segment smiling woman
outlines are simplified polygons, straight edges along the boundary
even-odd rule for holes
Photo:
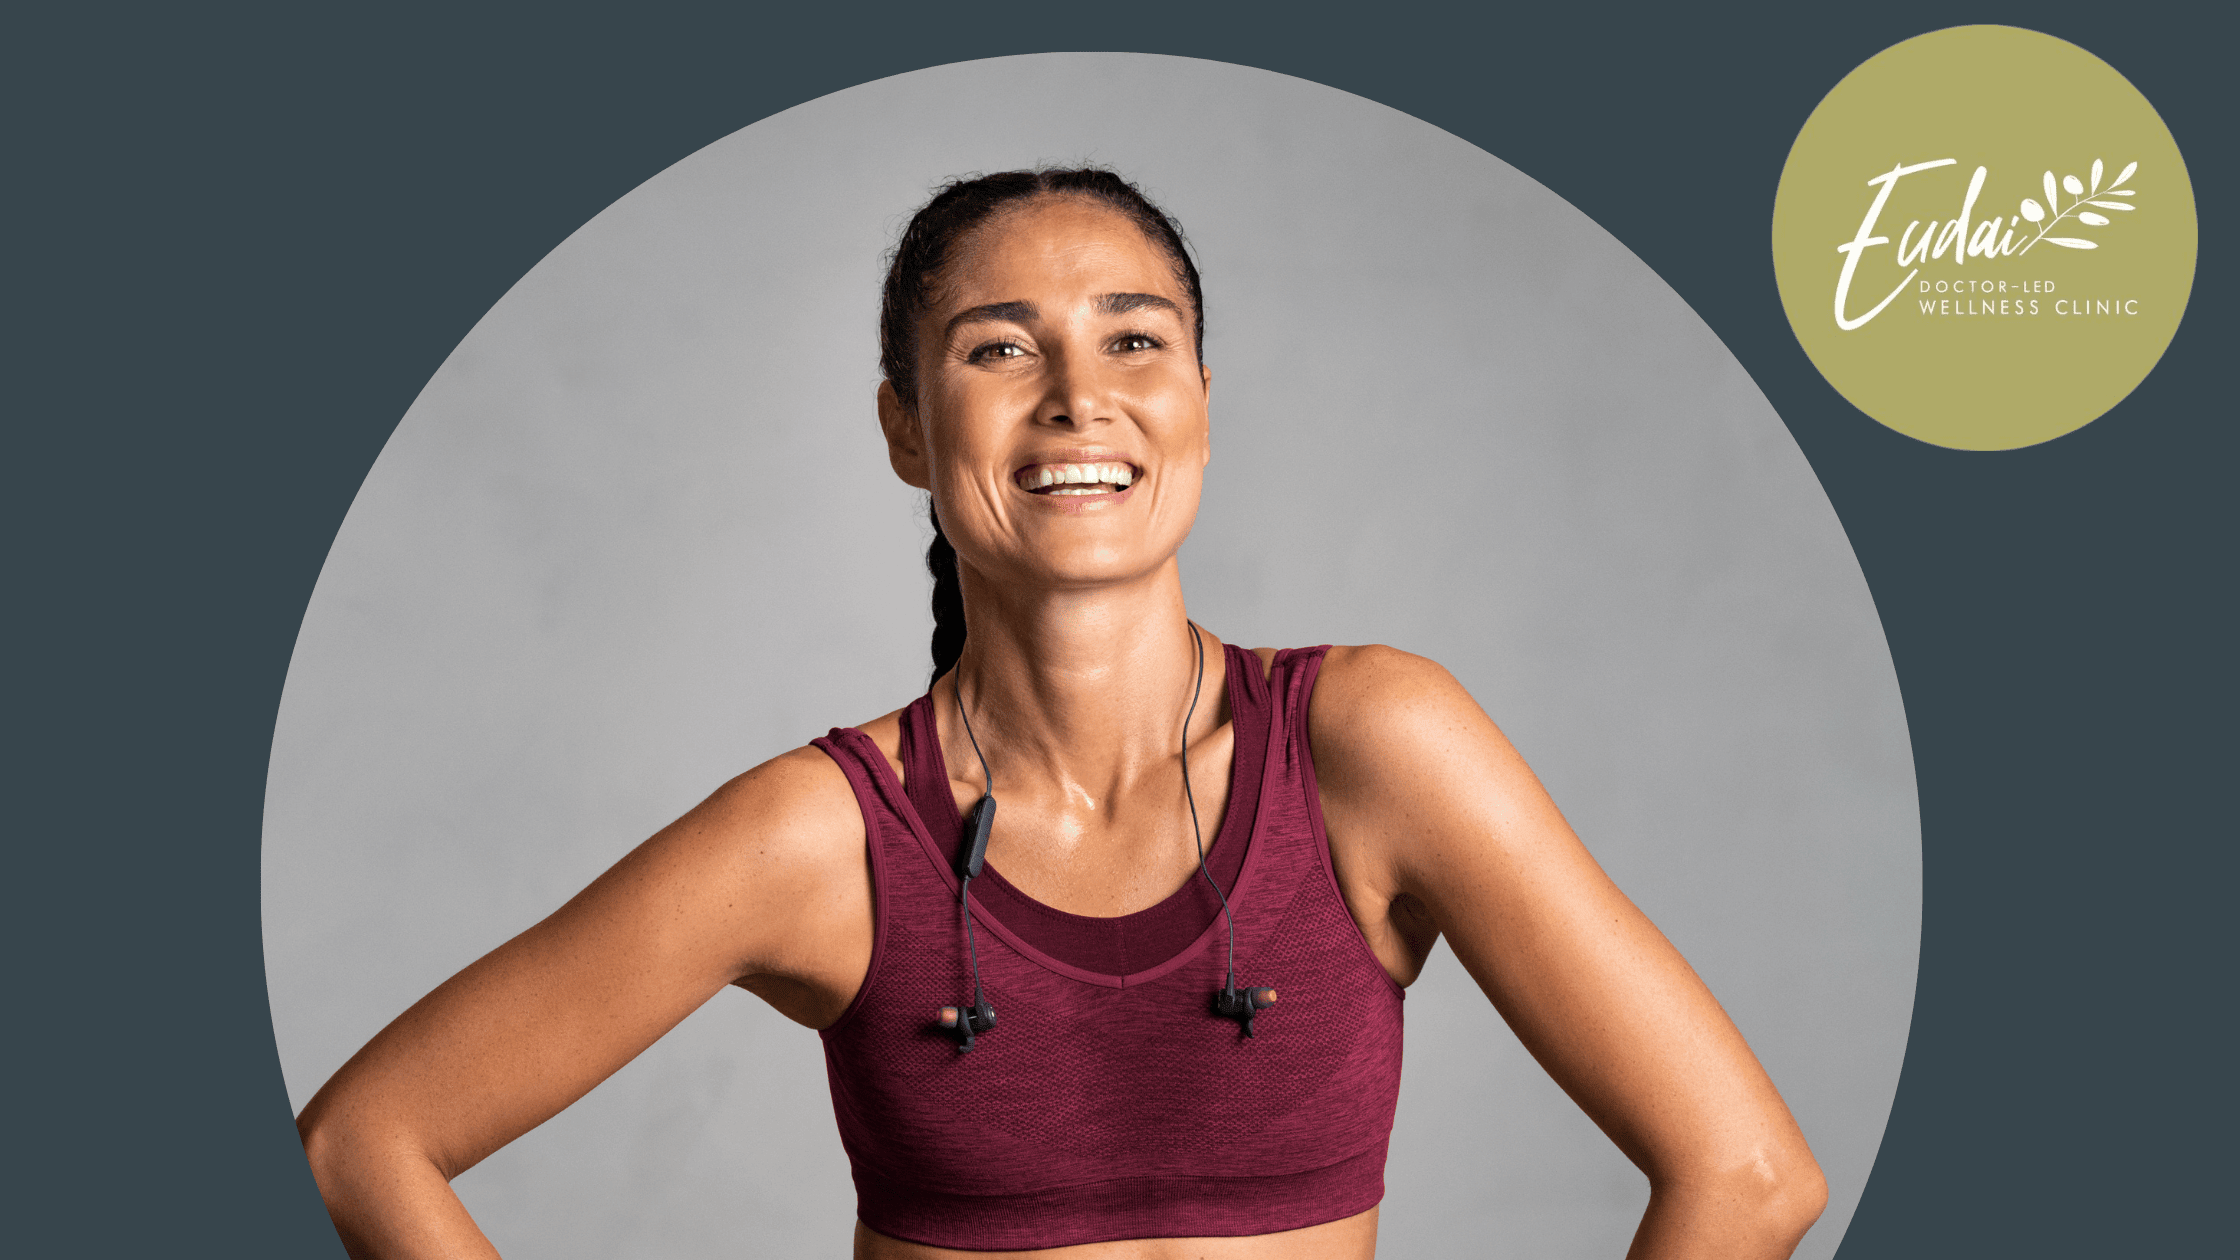
[[[857,1185],[857,1256],[904,1260],[993,1251],[1097,1260],[1372,1256],[1399,1077],[1402,998],[1442,936],[1524,1045],[1651,1182],[1634,1257],[1786,1257],[1821,1210],[1826,1187],[1796,1123],[1732,1023],[1672,946],[1601,871],[1513,748],[1453,677],[1431,661],[1383,646],[1241,650],[1202,630],[1186,614],[1177,554],[1197,517],[1211,448],[1201,286],[1180,234],[1132,185],[1101,169],[1018,171],[949,184],[905,229],[886,283],[877,414],[895,474],[930,495],[936,516],[934,683],[916,702],[750,769],[630,854],[558,911],[421,999],[348,1062],[306,1106],[299,1122],[323,1195],[354,1256],[495,1255],[447,1182],[592,1089],[728,984],[743,987],[822,1036],[834,1107]]]

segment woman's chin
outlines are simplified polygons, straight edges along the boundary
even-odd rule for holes
[[[1172,562],[1173,550],[1153,551],[1133,546],[1100,546],[1081,539],[1078,544],[1039,548],[1022,560],[1015,573],[1005,575],[1004,582],[1013,592],[1069,596],[1121,589],[1156,579]]]

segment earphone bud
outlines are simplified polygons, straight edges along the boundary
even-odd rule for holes
[[[1256,1036],[1253,1021],[1256,1014],[1273,1006],[1277,999],[1277,990],[1266,987],[1239,988],[1231,986],[1216,991],[1214,998],[1214,1011],[1220,1016],[1239,1020],[1244,1037]]]
[[[938,1022],[943,1029],[956,1037],[960,1054],[974,1049],[975,1034],[984,1034],[996,1026],[995,1008],[982,997],[974,1006],[961,1008],[952,1006],[941,1008]]]

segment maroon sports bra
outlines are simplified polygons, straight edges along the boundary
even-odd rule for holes
[[[1230,645],[1225,658],[1236,744],[1228,806],[1206,858],[1234,911],[1238,981],[1281,991],[1250,1037],[1211,1009],[1227,963],[1227,930],[1214,894],[1196,877],[1159,905],[1114,919],[1067,914],[1029,898],[988,865],[971,890],[982,983],[1001,1020],[967,1055],[934,1023],[937,1009],[969,997],[971,983],[955,875],[963,830],[936,735],[930,694],[903,711],[900,751],[907,787],[867,735],[846,727],[816,741],[846,772],[865,817],[877,925],[870,968],[855,1001],[822,1035],[836,1117],[858,1191],[860,1221],[889,1237],[962,1250],[1025,1250],[1131,1238],[1260,1235],[1342,1219],[1377,1205],[1400,1076],[1403,994],[1368,947],[1337,889],[1304,730],[1308,698],[1327,647],[1281,651],[1264,679],[1258,656]]]

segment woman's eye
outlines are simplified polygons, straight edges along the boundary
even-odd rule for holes
[[[1024,348],[1012,342],[996,342],[980,346],[971,351],[967,358],[968,362],[977,363],[998,359],[1016,358],[1025,354]]]

